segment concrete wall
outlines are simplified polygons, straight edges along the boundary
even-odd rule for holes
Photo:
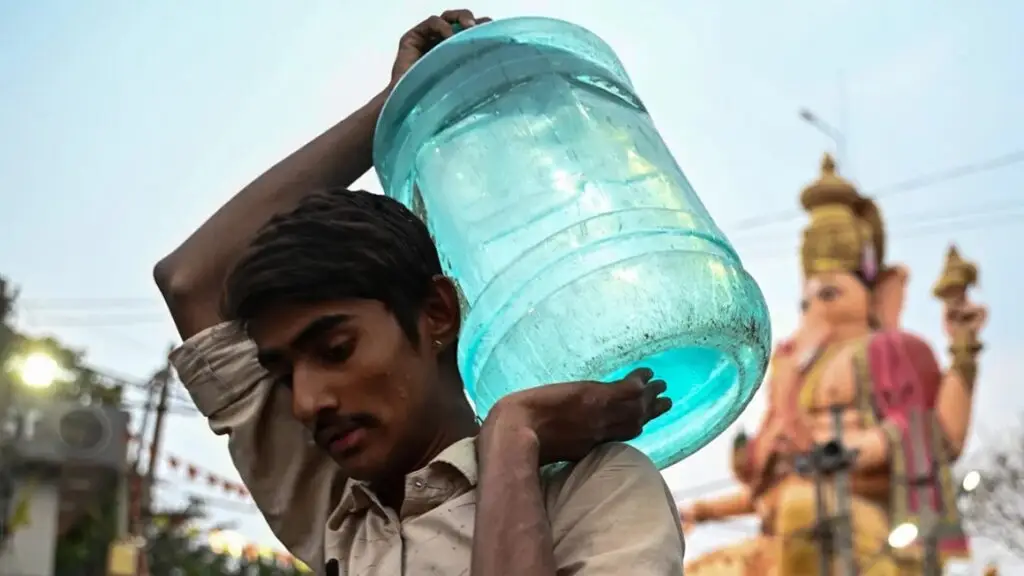
[[[60,493],[59,484],[54,478],[48,479],[37,479],[34,483],[27,479],[18,479],[15,491],[15,503],[21,499],[22,494],[29,494],[29,524],[21,527],[9,537],[0,550],[0,576],[54,576],[55,553],[60,502]]]

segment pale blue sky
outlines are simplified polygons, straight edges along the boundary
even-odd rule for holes
[[[21,285],[26,303],[20,322],[32,331],[53,333],[88,350],[91,363],[142,378],[157,366],[174,335],[150,279],[150,267],[241,186],[274,162],[367,100],[384,84],[399,34],[424,16],[453,6],[422,0],[379,2],[140,2],[39,0],[0,3],[0,176],[2,183],[0,270]],[[663,135],[710,211],[731,238],[772,305],[775,335],[791,332],[796,319],[798,272],[795,248],[802,219],[798,214],[773,226],[750,228],[745,220],[795,209],[800,187],[815,177],[820,155],[831,143],[797,118],[804,105],[844,130],[849,142],[845,168],[866,190],[1024,150],[1023,3],[1012,1],[737,1],[601,0],[556,2],[483,0],[470,7],[490,16],[541,15],[565,18],[594,30],[619,53]],[[983,288],[977,295],[993,308],[976,413],[985,415],[975,432],[989,439],[1024,407],[1019,359],[1024,338],[1011,319],[1024,318],[1018,245],[1024,238],[1024,162],[880,199],[891,227],[891,258],[908,264],[913,272],[905,324],[939,342],[939,307],[928,293],[950,239],[981,265]],[[173,416],[166,449],[226,475],[234,475],[223,440],[214,438],[199,418]],[[682,488],[728,477],[725,438],[665,473],[673,487]],[[692,554],[751,532],[741,524],[698,529],[689,539]],[[221,511],[217,519],[238,521],[238,530],[260,541],[273,540],[258,516]],[[125,299],[115,320],[95,302],[60,310],[51,299]],[[753,426],[763,405],[757,400],[741,420]],[[163,498],[180,498],[181,489],[165,488]],[[360,185],[380,190],[371,174]]]

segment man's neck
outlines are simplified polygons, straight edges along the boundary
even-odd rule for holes
[[[475,414],[468,404],[463,400],[449,410],[445,411],[445,415],[441,420],[442,425],[438,427],[438,432],[428,444],[419,461],[411,470],[417,470],[425,466],[450,446],[466,438],[476,435],[479,431],[480,427]]]
[[[408,469],[406,473],[410,473],[426,466],[451,445],[478,434],[480,427],[475,414],[464,397],[460,397],[439,411],[440,416],[436,421],[440,424],[432,439],[425,445],[418,459]],[[405,475],[402,475],[387,483],[373,485],[373,490],[384,505],[399,509],[404,498]]]

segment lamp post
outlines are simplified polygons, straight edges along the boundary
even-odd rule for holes
[[[836,162],[839,166],[844,167],[847,160],[846,155],[846,143],[844,134],[838,129],[821,118],[811,110],[805,108],[800,110],[799,115],[802,120],[833,141],[835,148]]]
[[[922,572],[923,576],[941,576],[941,568],[938,550],[938,518],[932,514],[920,517],[920,526],[911,522],[903,523],[895,527],[889,534],[887,542],[890,548],[897,550],[906,548],[918,540],[922,542],[924,550]],[[976,470],[971,470],[964,475],[958,488],[957,495],[959,497],[972,493],[978,488],[982,479],[980,472]]]

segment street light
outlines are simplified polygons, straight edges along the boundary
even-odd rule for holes
[[[980,484],[982,479],[980,472],[976,470],[972,470],[966,473],[961,483],[961,489],[962,493],[970,493],[976,490]]]
[[[49,388],[59,377],[63,371],[59,363],[51,355],[40,352],[34,352],[23,358],[16,366],[16,370],[21,380],[28,388],[41,389]]]
[[[905,549],[920,539],[924,541],[924,560],[923,573],[928,576],[938,573],[939,567],[936,534],[938,527],[937,519],[931,515],[927,515],[923,520],[920,528],[915,523],[907,522],[897,525],[890,533],[887,540],[889,547],[895,550]],[[964,475],[957,490],[957,496],[962,496],[973,492],[980,486],[982,479],[980,472],[976,470],[970,470]]]
[[[841,131],[822,119],[809,109],[804,108],[799,111],[800,118],[816,129],[821,133],[833,141],[835,148],[836,162],[839,166],[843,166],[846,160],[845,153],[846,148],[844,135]]]
[[[888,543],[891,548],[896,549],[903,549],[911,545],[918,538],[919,532],[918,527],[913,523],[907,522],[899,525],[892,530],[888,537]]]
[[[920,534],[920,530],[916,524],[910,522],[906,522],[895,527],[890,533],[888,539],[889,546],[895,549],[902,549],[908,547],[917,540]],[[958,488],[957,496],[961,496],[972,493],[980,486],[982,479],[980,472],[976,470],[970,470],[964,475]]]

